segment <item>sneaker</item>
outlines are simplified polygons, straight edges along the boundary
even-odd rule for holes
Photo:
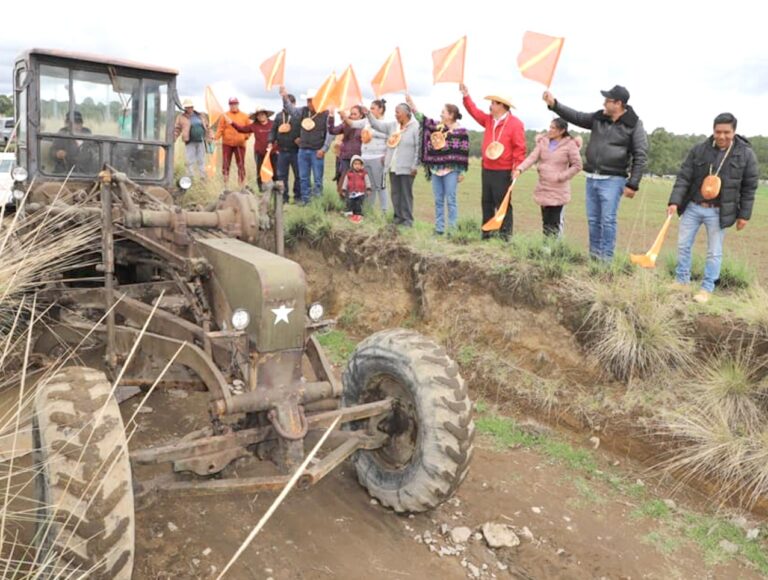
[[[711,297],[711,293],[703,289],[701,289],[693,298],[694,301],[700,304],[704,304],[708,302]]]
[[[363,219],[361,215],[353,215],[348,219],[354,223],[360,223],[362,220]]]
[[[343,214],[345,217],[349,217],[353,215],[353,212],[349,211],[344,211]]]
[[[676,281],[669,285],[669,289],[674,292],[690,292],[690,284],[685,284]]]

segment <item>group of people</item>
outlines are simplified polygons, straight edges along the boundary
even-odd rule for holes
[[[229,99],[230,112],[222,116],[214,137],[204,113],[197,113],[188,101],[176,127],[187,147],[187,165],[201,164],[197,142],[221,138],[223,143],[223,176],[228,179],[231,157],[235,156],[241,186],[245,179],[245,142],[249,133],[254,133],[254,150],[258,169],[269,153],[278,179],[284,183],[284,202],[289,202],[289,169],[294,171],[294,202],[305,204],[322,193],[325,156],[338,138],[336,170],[337,191],[347,201],[346,212],[353,221],[360,221],[367,205],[387,212],[390,197],[396,225],[410,227],[413,223],[413,184],[420,165],[432,186],[435,204],[435,235],[442,235],[457,225],[457,189],[469,166],[469,133],[461,124],[462,114],[458,106],[446,103],[437,120],[421,114],[410,96],[395,107],[394,121],[385,121],[386,100],[374,100],[369,109],[359,105],[338,113],[341,121],[337,125],[335,111],[315,111],[313,90],[302,96],[307,105],[297,107],[295,98],[281,86],[283,109],[273,122],[273,112],[260,108],[249,118],[239,110],[237,99]],[[528,156],[523,123],[512,112],[514,106],[510,98],[496,93],[485,97],[489,104],[487,113],[476,105],[464,84],[459,85],[464,109],[484,128],[482,148],[481,201],[483,224],[494,217],[519,176],[535,165],[539,174],[533,197],[541,209],[543,234],[555,238],[563,233],[563,208],[571,199],[570,180],[583,169],[586,175],[585,201],[589,234],[589,255],[597,260],[610,261],[615,252],[618,208],[622,197],[633,198],[639,190],[648,157],[648,137],[638,114],[628,103],[631,94],[620,84],[602,93],[603,108],[594,112],[580,112],[565,106],[547,90],[542,97],[548,108],[557,115]],[[724,230],[735,224],[740,231],[750,218],[758,181],[757,161],[748,140],[736,134],[737,119],[726,112],[715,117],[713,135],[690,151],[680,170],[668,203],[668,212],[680,214],[676,288],[687,288],[690,283],[691,252],[697,231],[704,224],[708,235],[707,260],[701,289],[693,298],[699,302],[707,302],[719,278]],[[497,235],[508,240],[513,228],[513,205],[510,201]],[[569,123],[592,132],[582,163],[581,138],[569,134]],[[492,234],[484,231],[481,238],[489,239]]]

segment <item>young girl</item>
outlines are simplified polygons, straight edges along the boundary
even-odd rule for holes
[[[328,120],[328,132],[332,135],[341,135],[342,138],[337,156],[337,190],[340,194],[343,190],[341,186],[344,176],[349,169],[352,157],[361,155],[361,145],[362,147],[361,134],[362,130],[359,128],[355,128],[344,121],[348,118],[351,121],[358,121],[362,119],[362,110],[360,106],[354,105],[350,110],[348,115],[341,111],[339,112],[342,122],[339,126],[334,124],[334,115],[329,113]]]
[[[343,177],[341,186],[342,194],[347,199],[347,214],[351,214],[350,219],[357,224],[361,221],[363,212],[363,202],[366,197],[371,191],[371,183],[368,175],[364,167],[364,163],[362,159],[359,155],[354,155],[351,160],[351,164],[350,168]]]
[[[536,138],[536,147],[514,172],[514,179],[538,161],[539,180],[534,191],[534,199],[541,207],[544,235],[556,237],[561,236],[562,213],[563,207],[571,200],[570,181],[582,168],[580,149],[582,142],[580,137],[571,137],[568,132],[568,125],[566,121],[558,117],[551,122],[547,133]]]

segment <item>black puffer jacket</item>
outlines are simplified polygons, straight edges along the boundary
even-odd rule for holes
[[[590,113],[578,112],[556,101],[550,109],[567,121],[592,132],[586,152],[586,162],[583,169],[588,173],[628,177],[627,187],[637,191],[647,163],[648,140],[642,122],[631,106],[627,106],[626,112],[615,122],[602,111]]]
[[[719,175],[722,181],[720,194],[713,202],[720,204],[720,228],[730,227],[739,219],[750,220],[759,176],[756,156],[748,140],[737,134],[731,152],[724,163]],[[678,214],[682,215],[686,207],[694,198],[700,189],[704,177],[709,174],[710,165],[714,163],[717,153],[714,139],[711,137],[704,142],[693,147],[681,167],[668,203],[678,205]]]

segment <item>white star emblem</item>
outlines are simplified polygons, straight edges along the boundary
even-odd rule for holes
[[[274,325],[276,325],[283,320],[287,325],[289,323],[288,316],[295,308],[289,308],[284,304],[279,307],[280,308],[270,310],[275,314],[275,320]]]

